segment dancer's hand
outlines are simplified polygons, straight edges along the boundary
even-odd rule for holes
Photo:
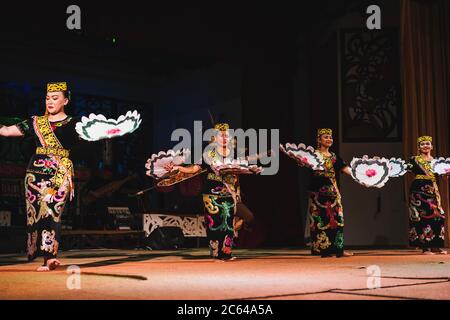
[[[168,164],[164,165],[164,170],[165,168],[168,172],[172,172],[173,171],[175,167],[173,163],[174,162],[169,162],[171,163],[166,163]]]
[[[10,126],[8,126],[0,125],[0,136],[9,137],[19,137],[23,136],[23,134],[18,128],[16,125]]]

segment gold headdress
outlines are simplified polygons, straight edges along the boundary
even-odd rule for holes
[[[321,128],[317,130],[317,137],[319,137],[324,134],[327,134],[332,135],[332,129],[328,128]]]
[[[229,130],[229,125],[226,123],[217,123],[216,125],[215,123],[214,129],[221,131],[225,131]]]
[[[47,92],[52,92],[67,91],[68,89],[67,83],[65,82],[56,82],[54,83],[48,83],[47,86]]]
[[[417,144],[421,144],[419,143],[426,141],[432,142],[432,137],[430,136],[420,136],[417,140]]]

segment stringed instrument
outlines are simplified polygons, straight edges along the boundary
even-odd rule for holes
[[[136,178],[137,178],[137,174],[133,174],[133,175],[127,177],[123,179],[111,182],[94,191],[90,191],[85,197],[82,197],[82,201],[84,205],[89,205],[95,202],[97,199],[105,197],[111,195],[118,190],[125,184],[130,181]]]
[[[176,170],[177,171],[170,172],[160,180],[157,184],[158,187],[169,187],[187,180],[197,176],[207,171],[206,169],[202,169],[193,174],[189,173],[184,173],[180,171]]]

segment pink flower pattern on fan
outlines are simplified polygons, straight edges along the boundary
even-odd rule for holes
[[[375,176],[376,174],[376,170],[372,169],[367,169],[365,173],[367,177],[370,177],[368,178]]]
[[[108,135],[112,135],[120,133],[122,131],[118,128],[112,128],[114,129],[110,129],[105,133]]]

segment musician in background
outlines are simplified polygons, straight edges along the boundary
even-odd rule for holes
[[[125,177],[116,178],[112,167],[108,165],[102,165],[93,174],[91,179],[87,182],[82,191],[82,200],[85,225],[90,229],[104,229],[112,227],[113,222],[113,218],[108,212],[108,207],[126,207],[130,208],[131,204],[129,194],[137,192],[138,188],[129,182],[135,178],[135,175],[129,175]]]

